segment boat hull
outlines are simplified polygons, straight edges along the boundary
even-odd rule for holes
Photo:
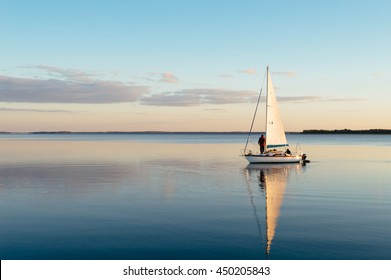
[[[261,164],[266,163],[264,164],[277,163],[297,163],[301,161],[301,156],[299,155],[293,155],[279,156],[259,155],[245,155],[245,157],[249,163],[254,163]]]

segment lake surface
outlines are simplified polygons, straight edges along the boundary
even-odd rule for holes
[[[299,164],[277,165],[248,165],[244,158],[239,156],[248,136],[243,134],[96,134],[40,135],[0,135],[0,259],[297,259],[301,260],[324,259],[391,259],[391,135],[307,135],[291,134],[287,135],[293,151],[297,142],[312,162],[304,166]],[[256,144],[249,148],[257,151]]]

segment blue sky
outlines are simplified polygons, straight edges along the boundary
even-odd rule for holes
[[[112,130],[143,130],[218,131],[247,130],[254,110],[254,100],[261,86],[266,65],[270,66],[274,83],[277,89],[286,130],[296,131],[312,128],[352,128],[356,129],[377,128],[390,128],[391,58],[391,20],[389,16],[391,2],[387,1],[95,1],[17,1],[0,0],[0,131],[65,130],[81,131]]]

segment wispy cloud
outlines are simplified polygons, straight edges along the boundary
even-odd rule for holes
[[[227,104],[244,103],[253,102],[257,95],[257,92],[245,91],[235,91],[223,89],[186,89],[178,91],[154,94],[149,96],[144,96],[139,99],[140,103],[144,105],[167,106],[195,106],[203,104]]]
[[[286,102],[301,103],[318,102],[322,101],[323,100],[322,97],[318,96],[290,96],[288,97],[277,97],[278,101],[281,102]]]
[[[150,87],[131,84],[118,81],[109,81],[96,79],[96,75],[73,69],[64,69],[56,67],[44,65],[40,65],[35,67],[37,68],[46,71],[46,78],[25,78],[0,75],[0,102],[52,103],[72,103],[95,104],[109,103],[136,102],[143,105],[162,106],[198,106],[204,104],[230,104],[255,103],[259,92],[243,90],[215,89],[206,88],[184,89],[171,92],[167,92],[151,94]],[[351,102],[360,101],[363,99],[341,98],[329,98],[313,95],[306,96],[298,96],[280,97],[278,100],[282,102],[307,103],[312,102]],[[177,83],[178,79],[175,75],[169,72],[163,73],[148,73],[147,75],[156,77],[156,82]],[[0,108],[0,111],[19,111],[42,112],[65,112],[58,110],[21,109],[5,108]],[[294,72],[276,72],[282,75],[292,76]],[[253,69],[242,70],[244,71],[251,70],[247,73],[253,73]]]
[[[321,101],[330,102],[351,102],[364,101],[367,99],[359,98],[327,98],[329,99],[324,99]]]
[[[178,80],[177,76],[170,72],[149,72],[145,74],[147,75],[141,78],[142,79],[151,82],[170,83],[177,83],[179,82],[179,78]]]
[[[159,93],[155,94],[142,96],[139,100],[140,104],[144,105],[161,106],[185,106],[183,107],[198,106],[204,104],[213,104],[217,105],[249,103],[255,103],[258,96],[258,92],[248,91],[236,91],[224,89],[185,89],[180,91]],[[279,97],[278,101],[282,103],[286,102],[293,103],[303,103],[326,102],[351,102],[362,101],[362,99],[340,98],[327,98],[319,96],[299,96]],[[261,97],[261,102],[265,102],[265,97]]]
[[[97,75],[74,69],[66,69],[48,65],[38,65],[31,67],[37,69],[44,70],[49,76],[62,79],[76,81],[83,81],[87,82],[92,80],[92,78]]]
[[[296,72],[288,71],[286,72],[273,72],[273,75],[278,75],[286,77],[294,77],[298,74]]]
[[[39,112],[62,113],[74,113],[74,111],[64,110],[58,110],[36,109],[18,108],[12,108],[0,107],[0,111],[4,111],[19,112]]]
[[[381,72],[375,72],[371,74],[373,75],[371,76],[376,77],[381,77],[385,74]]]
[[[283,102],[300,103],[304,103],[323,102],[353,102],[362,101],[366,99],[354,98],[329,98],[318,96],[292,96],[290,97],[279,97],[277,98],[279,102]]]
[[[256,74],[256,70],[252,68],[248,68],[248,69],[239,70],[239,73],[242,73],[250,75],[254,75]]]
[[[196,106],[201,104],[201,102],[200,97],[194,94],[190,94],[172,93],[166,92],[168,93],[155,94],[148,96],[141,97],[139,100],[140,104],[144,105],[163,106]]]
[[[229,74],[220,74],[219,76],[222,78],[226,79],[230,79],[233,78],[233,75]]]
[[[0,76],[0,102],[17,102],[40,103],[89,103],[93,104],[106,103],[135,102],[140,96],[149,92],[149,87],[143,86],[130,85],[119,81],[110,81],[91,79],[87,73],[70,70],[63,70],[55,67],[43,66],[39,67],[45,69],[51,73],[62,75],[63,79],[57,78],[42,79],[21,78],[6,76]]]
[[[174,74],[169,72],[164,72],[166,73],[161,73],[161,77],[160,82],[169,83],[178,83],[178,79]]]

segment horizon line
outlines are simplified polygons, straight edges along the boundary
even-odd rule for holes
[[[163,131],[157,130],[135,131],[70,131],[60,130],[58,131],[32,131],[18,132],[4,131],[0,131],[0,134],[249,134],[250,132],[244,131]],[[314,134],[319,133],[323,134],[330,133],[342,133],[344,132],[349,133],[380,132],[391,133],[391,129],[382,129],[378,128],[366,129],[348,129],[333,129],[329,130],[325,129],[305,129],[301,131],[286,131],[285,134]],[[256,134],[267,133],[263,131],[257,132],[252,132],[250,134]]]

